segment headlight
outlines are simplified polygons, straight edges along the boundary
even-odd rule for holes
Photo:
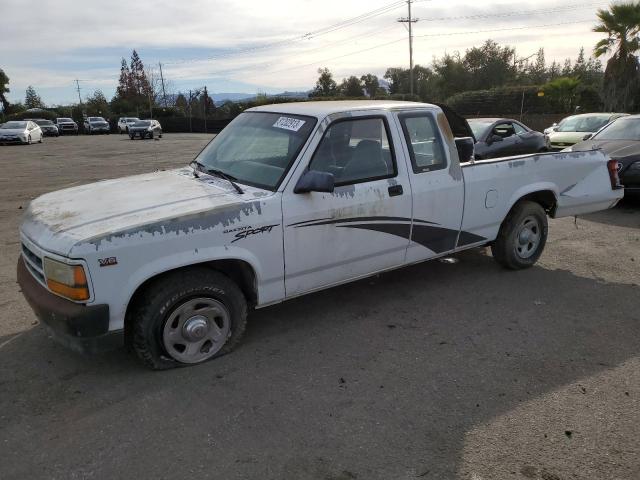
[[[45,276],[48,288],[53,292],[70,299],[78,301],[87,300],[90,298],[86,275],[84,269],[81,265],[71,265],[64,263],[45,257],[43,262]]]

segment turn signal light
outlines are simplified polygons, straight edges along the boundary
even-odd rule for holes
[[[84,269],[81,265],[70,265],[45,257],[44,262],[44,271],[48,288],[53,292],[72,300],[77,301],[89,300],[90,296],[87,279]]]
[[[607,166],[609,173],[612,189],[615,190],[622,189],[624,185],[621,185],[618,173],[619,165],[618,160],[610,160],[607,162]]]

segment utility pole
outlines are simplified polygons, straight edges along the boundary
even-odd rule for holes
[[[167,105],[166,94],[165,89],[165,85],[163,77],[162,66],[160,62],[159,63],[159,68],[161,80],[162,89],[163,95],[164,106],[166,109]]]
[[[81,91],[79,84],[79,80],[77,79],[76,79],[75,80],[77,87],[78,99],[79,97],[79,103],[82,109]]]
[[[207,132],[207,123],[208,103],[208,94],[206,84],[204,87],[204,125],[205,135]]]
[[[420,20],[412,17],[412,11],[411,9],[413,0],[407,0],[408,10],[408,17],[405,17],[398,19],[398,22],[408,24],[409,40],[409,49],[410,67],[409,71],[410,85],[410,94],[413,95],[414,91],[413,66],[413,40],[412,25]]]
[[[189,101],[188,105],[189,111],[189,122],[190,130],[191,134],[193,132],[192,127],[192,92],[193,91],[189,90]]]

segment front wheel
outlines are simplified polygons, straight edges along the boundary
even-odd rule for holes
[[[548,228],[547,215],[543,208],[537,203],[530,201],[521,201],[516,204],[508,214],[501,227],[497,238],[491,248],[495,260],[503,266],[514,270],[527,268],[533,266],[541,255],[546,243]]]
[[[135,136],[136,135],[131,135],[130,133],[129,138],[130,136],[130,140],[134,140]]]
[[[224,274],[204,267],[195,267],[171,273],[151,283],[136,301],[130,313],[133,333],[132,341],[134,350],[143,363],[153,369],[164,369],[201,363],[229,352],[239,341],[246,327],[247,304],[244,296],[238,286]]]
[[[30,145],[32,144],[32,139],[31,135],[29,135],[27,140],[27,144]]]

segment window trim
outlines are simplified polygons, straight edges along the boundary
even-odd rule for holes
[[[414,112],[399,113],[398,116],[411,162],[413,174],[417,174],[441,170],[447,168],[449,160],[444,147],[444,142],[440,130],[437,126],[437,122],[433,116],[432,111],[425,111],[419,112]],[[440,166],[431,166],[419,167],[415,159],[415,154],[409,133],[406,126],[405,120],[408,118],[420,118],[426,116],[431,123],[435,134],[435,138],[439,140],[442,154],[444,161]]]
[[[393,173],[382,176],[369,177],[354,181],[336,182],[335,185],[336,188],[349,185],[354,185],[368,182],[397,177],[398,173],[397,160],[395,152],[395,148],[388,121],[387,116],[383,114],[372,114],[370,115],[356,116],[340,118],[333,121],[326,127],[320,140],[316,146],[307,167],[303,172],[309,171],[316,155],[317,154],[326,135],[333,126],[339,123],[353,121],[377,119],[382,120],[387,138],[393,169]]]

